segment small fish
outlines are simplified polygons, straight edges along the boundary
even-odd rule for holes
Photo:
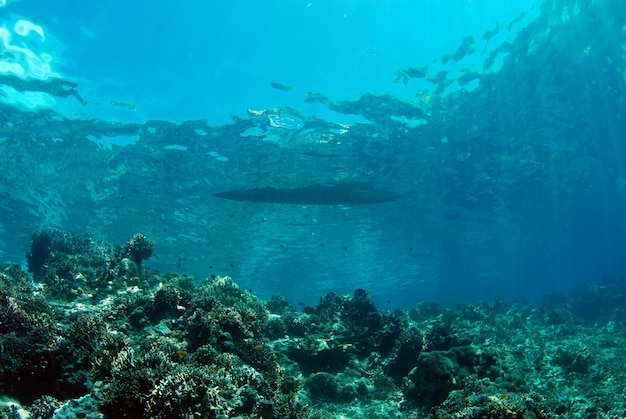
[[[309,103],[318,102],[322,103],[326,103],[330,101],[328,98],[316,92],[308,92],[307,96],[304,100],[304,102]]]
[[[136,105],[133,103],[129,102],[125,102],[113,100],[112,101],[111,99],[110,104],[117,107],[126,109],[131,110],[136,110],[137,105]]]
[[[175,352],[181,357],[185,357],[187,354],[187,352],[183,350],[179,350]]]
[[[281,84],[279,83],[273,82],[269,85],[274,88],[278,90],[285,91],[291,91],[292,89],[292,87]]]
[[[251,116],[261,116],[265,114],[266,110],[267,109],[259,110],[255,110],[248,108],[247,111],[248,115]]]

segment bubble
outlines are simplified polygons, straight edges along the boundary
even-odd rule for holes
[[[280,128],[293,129],[300,129],[304,125],[302,120],[294,116],[288,115],[269,114],[267,116],[269,123],[272,127]]]
[[[9,43],[11,36],[10,32],[5,28],[4,27],[0,27],[0,37],[5,48],[6,48]]]
[[[16,75],[22,78],[35,78],[43,80],[59,75],[52,71],[51,64],[54,58],[51,54],[41,51],[41,45],[34,45],[35,49],[30,49],[26,44],[21,42],[18,44],[12,42],[15,35],[24,37],[29,35],[31,32],[35,32],[41,37],[40,41],[45,42],[43,28],[27,20],[21,19],[16,22],[13,26],[13,32],[4,27],[0,27],[0,48],[5,51],[0,62],[0,73],[7,73]]]
[[[4,62],[0,62],[0,74],[9,74],[7,73],[13,74],[19,76],[25,75],[25,71],[24,67],[17,63]]]
[[[23,55],[23,61],[25,61],[27,65],[28,71],[28,76],[39,79],[44,80],[54,75],[54,74],[51,70],[49,63],[37,56],[31,53]]]
[[[1,101],[10,105],[28,109],[51,108],[56,105],[55,99],[49,94],[42,92],[32,92],[28,91],[22,92],[6,85],[2,87],[1,91],[4,96]]]
[[[15,23],[14,28],[14,32],[19,35],[23,36],[27,36],[32,31],[37,33],[43,40],[45,39],[44,32],[42,27],[31,22],[27,20],[21,19]]]

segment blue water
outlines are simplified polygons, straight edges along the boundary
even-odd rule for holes
[[[155,255],[145,266],[189,272],[199,278],[223,273],[263,297],[278,293],[293,301],[313,302],[326,292],[346,293],[365,287],[382,307],[408,307],[425,300],[448,304],[500,297],[537,300],[551,292],[567,292],[579,284],[626,273],[626,166],[624,108],[625,79],[626,7],[611,1],[457,1],[374,1],[188,2],[41,2],[22,0],[0,6],[0,25],[5,46],[0,51],[1,100],[0,259],[22,263],[32,231],[47,225],[122,243],[139,231],[157,243]],[[400,201],[369,205],[304,205],[227,201],[210,196],[221,191],[268,187],[287,188],[363,182],[402,194]],[[77,83],[76,94],[64,94],[33,82],[55,80]],[[410,72],[425,67],[425,78]]]
[[[464,36],[473,35],[477,38],[498,23],[507,23],[524,11],[532,15],[538,11],[534,1],[513,1],[495,5],[488,1],[468,2],[460,1],[455,8],[440,2],[371,2],[365,5],[355,1],[203,2],[196,1],[178,5],[160,0],[155,2],[136,2],[106,1],[97,6],[81,1],[47,2],[18,1],[6,7],[11,22],[20,15],[44,27],[47,39],[40,48],[54,57],[53,66],[63,76],[81,83],[81,90],[106,103],[110,98],[142,104],[136,112],[118,117],[167,120],[179,122],[189,119],[207,118],[213,125],[229,122],[231,115],[245,115],[246,108],[292,105],[303,109],[302,97],[309,91],[319,91],[338,100],[358,98],[363,92],[392,93],[411,99],[415,90],[393,84],[394,72],[400,67],[428,64],[434,59],[455,50]],[[269,84],[276,80],[295,89],[288,94],[272,89]],[[95,106],[88,112],[106,115],[114,109],[103,110]]]

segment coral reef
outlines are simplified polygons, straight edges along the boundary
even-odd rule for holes
[[[143,235],[138,233],[133,236],[130,240],[125,243],[122,249],[125,256],[131,259],[136,265],[139,271],[141,270],[142,261],[150,258],[153,252],[155,243],[150,241]]]
[[[140,265],[152,252],[153,243],[137,234],[122,248],[62,231],[44,229],[33,234],[27,258],[32,278],[17,265],[0,263],[0,393],[17,401],[0,406],[2,417],[103,417],[168,418],[174,417],[251,418],[393,417],[398,418],[501,418],[618,417],[626,414],[619,384],[626,380],[622,348],[626,342],[625,320],[620,297],[626,278],[612,278],[599,286],[586,285],[569,296],[549,296],[542,307],[523,303],[507,304],[497,298],[490,304],[465,304],[453,310],[422,302],[407,312],[379,310],[362,288],[347,296],[326,294],[315,307],[305,306],[300,312],[278,295],[265,302],[237,285],[230,277],[212,276],[200,282],[185,274],[159,272]],[[583,299],[606,302],[603,308],[588,309]]]
[[[144,280],[141,274],[141,262],[151,256],[154,244],[140,234],[136,234],[122,247],[96,241],[88,235],[79,235],[68,232],[47,228],[32,233],[30,247],[26,255],[28,269],[33,275],[33,279],[43,285],[43,291],[46,297],[68,301],[79,300],[101,299],[116,293],[119,287]]]

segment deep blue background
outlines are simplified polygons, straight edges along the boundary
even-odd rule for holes
[[[375,1],[186,2],[181,5],[165,2],[39,2],[23,0],[1,8],[4,26],[24,17],[45,28],[45,42],[32,35],[23,46],[52,56],[52,70],[77,84],[88,105],[60,98],[52,109],[68,117],[87,115],[119,121],[206,119],[211,127],[232,123],[231,115],[246,117],[246,110],[290,106],[305,116],[317,115],[333,122],[366,121],[362,160],[315,161],[299,155],[301,144],[285,149],[269,145],[265,139],[242,137],[237,125],[225,137],[175,139],[171,144],[199,144],[200,154],[152,149],[128,150],[99,150],[85,139],[84,161],[59,162],[59,153],[36,150],[8,170],[32,174],[32,179],[3,182],[2,196],[23,197],[24,210],[11,207],[5,214],[24,214],[24,224],[6,219],[2,253],[7,260],[21,259],[33,229],[49,224],[121,242],[140,230],[156,240],[159,257],[147,264],[169,270],[182,258],[182,269],[201,277],[211,273],[232,275],[237,282],[265,297],[275,293],[312,303],[324,292],[346,293],[358,287],[369,288],[378,302],[406,307],[427,299],[449,304],[493,297],[538,299],[553,291],[567,292],[578,284],[626,272],[626,174],[623,111],[624,88],[620,52],[626,36],[610,25],[611,2],[596,2],[596,7],[607,12],[601,19],[573,19],[575,12],[562,1],[554,1],[556,13],[546,7],[540,19],[538,2],[488,1]],[[446,90],[439,109],[429,109],[434,119],[421,130],[397,132],[387,126],[367,122],[364,117],[335,113],[322,104],[302,102],[309,91],[321,93],[335,102],[354,101],[366,93],[389,94],[427,108],[435,85],[415,78],[407,84],[393,82],[398,68],[428,66],[430,76],[445,68],[453,79],[466,69],[481,73],[485,56],[508,42],[517,56],[511,57],[502,76],[496,63],[473,101],[467,89],[455,96],[458,85]],[[354,180],[377,181],[404,194],[403,200],[377,207],[339,207],[267,206],[211,200],[210,193],[225,189],[271,185],[276,179],[295,183],[333,180],[342,172],[354,173]],[[106,167],[101,182],[89,180],[102,201],[57,183],[54,175],[86,176],[89,165]],[[160,175],[164,165],[173,171],[149,192],[131,195],[132,178],[152,169]],[[474,36],[476,52],[457,62],[443,63],[441,56],[454,53],[467,35]],[[208,180],[199,191],[184,189],[195,178]],[[223,163],[206,156],[209,149],[230,158]],[[489,40],[480,37],[500,23],[500,32]],[[272,81],[292,88],[289,92],[271,88]],[[523,18],[509,30],[508,24],[523,12]],[[110,101],[137,105],[132,111]],[[123,202],[114,201],[126,187]]]

